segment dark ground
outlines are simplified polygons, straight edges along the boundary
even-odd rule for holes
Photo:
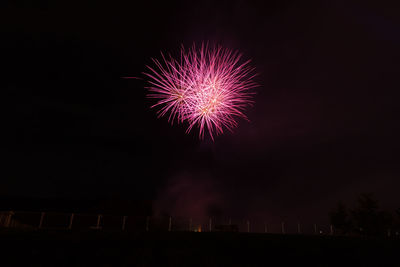
[[[308,236],[261,234],[229,233],[193,233],[185,232],[137,234],[129,233],[89,232],[47,231],[0,231],[1,239],[1,266],[400,266],[399,258],[400,244],[399,240],[320,236]]]

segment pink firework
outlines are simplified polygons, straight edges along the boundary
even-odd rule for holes
[[[172,125],[175,119],[179,123],[188,121],[187,133],[196,125],[199,129],[199,135],[202,139],[206,130],[212,139],[214,135],[222,134],[225,128],[231,131],[237,125],[236,118],[241,117],[247,119],[243,112],[247,106],[252,103],[252,89],[258,85],[253,80],[256,74],[249,64],[250,60],[242,62],[241,55],[237,51],[233,51],[219,47],[210,48],[204,44],[198,49],[194,46],[187,51],[182,45],[179,61],[170,56],[166,58],[162,53],[162,61],[153,58],[156,68],[148,66],[149,72],[144,74],[148,77],[149,86],[147,87],[149,91],[148,97],[158,99],[157,103],[151,107],[159,107],[159,117],[167,116]]]

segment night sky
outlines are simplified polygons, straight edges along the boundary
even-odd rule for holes
[[[63,206],[78,205],[85,200],[102,199],[105,206],[118,211],[120,203],[125,202],[124,213],[150,202],[154,215],[166,213],[183,216],[226,216],[280,220],[326,221],[330,210],[340,200],[350,204],[363,192],[373,192],[384,209],[400,208],[399,130],[400,10],[381,1],[235,1],[207,1],[159,2],[149,1],[110,1],[106,4],[72,4],[68,1],[28,1],[11,4],[1,3],[1,85],[4,92],[2,124],[3,164],[0,182],[0,197],[8,200],[9,206],[23,206],[23,199],[63,199]],[[178,54],[181,43],[187,46],[204,41],[240,50],[253,64],[259,74],[254,105],[247,110],[249,122],[240,118],[238,128],[219,137],[213,142],[208,139],[200,141],[196,132],[185,134],[187,125],[169,125],[166,119],[157,119],[156,110],[150,108],[154,101],[147,99],[144,80],[120,79],[124,76],[141,76],[151,58],[160,56],[160,51]]]

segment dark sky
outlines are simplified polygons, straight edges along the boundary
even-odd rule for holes
[[[1,84],[6,94],[2,121],[4,164],[0,185],[0,196],[4,198],[121,199],[135,202],[148,201],[156,214],[166,211],[185,216],[207,216],[211,214],[272,220],[326,220],[329,211],[339,199],[352,204],[359,193],[373,192],[386,209],[400,207],[399,187],[399,113],[400,9],[381,1],[237,1],[222,1],[217,3],[209,1],[156,2],[150,1],[110,1],[106,4],[72,4],[68,1],[21,1],[17,4],[1,4]],[[232,49],[239,49],[246,57],[251,59],[259,74],[254,106],[247,111],[250,122],[240,119],[238,129],[212,140],[199,141],[196,133],[185,134],[186,125],[170,126],[165,119],[157,119],[156,111],[148,108],[153,102],[147,98],[143,80],[121,80],[121,76],[140,76],[153,57],[160,57],[160,51],[177,53],[181,44],[187,45],[207,41]]]

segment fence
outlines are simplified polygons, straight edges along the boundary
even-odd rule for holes
[[[237,232],[260,233],[285,234],[293,234],[336,235],[341,234],[336,231],[332,225],[304,224],[300,222],[269,222],[253,220],[215,219],[217,218],[200,219],[164,216],[165,217],[135,216],[112,215],[106,214],[66,213],[48,212],[32,212],[10,211],[0,212],[0,228],[38,229],[91,230],[142,232],[181,231],[204,232]],[[400,233],[388,229],[387,234],[388,237],[394,236],[398,237]]]

